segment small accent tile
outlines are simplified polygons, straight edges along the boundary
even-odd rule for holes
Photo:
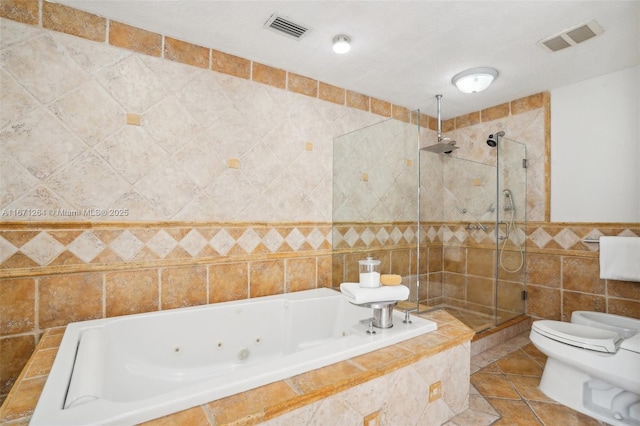
[[[18,251],[18,248],[17,248],[7,240],[0,236],[0,264],[1,264],[6,260],[9,258]]]
[[[180,241],[179,245],[187,251],[191,256],[196,257],[207,244],[207,240],[195,229],[193,229]]]
[[[76,238],[72,243],[67,246],[67,250],[68,250],[84,262],[89,263],[105,249],[106,245],[90,231],[85,231]]]
[[[236,243],[235,239],[224,229],[221,229],[209,242],[210,246],[219,254],[222,256],[226,256]]]
[[[285,240],[290,247],[297,251],[300,249],[305,242],[305,236],[297,229],[299,228],[295,228],[286,236]]]
[[[47,264],[65,250],[65,247],[47,233],[43,231],[41,232],[34,238],[20,248],[21,252],[26,255],[37,263],[42,266]]]
[[[263,239],[263,244],[273,253],[277,252],[282,245],[285,240],[279,232],[275,228],[268,231]]]
[[[261,242],[260,236],[252,228],[248,228],[236,241],[239,246],[243,248],[246,253],[252,253]]]
[[[159,230],[146,244],[149,249],[150,249],[161,258],[165,258],[178,244],[175,239],[168,234],[165,230]]]
[[[141,251],[144,246],[144,244],[129,231],[125,230],[121,235],[108,245],[108,246],[124,260],[131,260]]]

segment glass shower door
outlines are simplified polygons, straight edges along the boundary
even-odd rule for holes
[[[526,146],[519,142],[502,136],[498,145],[497,170],[497,193],[496,238],[496,260],[495,264],[497,281],[496,302],[496,324],[499,324],[524,313],[526,296],[525,279],[525,272],[526,206]]]

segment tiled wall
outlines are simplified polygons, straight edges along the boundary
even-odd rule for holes
[[[406,108],[225,53],[151,33],[45,1],[1,1],[0,70],[4,106],[0,110],[1,191],[0,264],[0,395],[6,394],[44,328],[78,320],[249,297],[328,285],[336,271],[331,259],[332,247],[349,257],[349,251],[378,250],[388,260],[389,271],[415,270],[415,229],[405,223],[388,224],[384,229],[346,228],[339,238],[331,233],[332,138],[391,117],[409,126],[418,121]],[[529,219],[539,221],[527,227],[528,312],[535,317],[564,318],[578,306],[640,317],[637,284],[597,280],[597,248],[579,242],[585,235],[640,235],[639,224],[548,224],[548,95],[540,94],[443,122],[443,128],[470,152],[481,149],[489,129],[510,129],[509,136],[529,144],[534,165],[528,188]],[[466,232],[460,224],[435,224],[422,232],[428,255],[421,257],[421,271],[427,271],[429,284],[421,289],[431,301],[445,296],[443,245],[455,238],[471,251],[485,239]],[[434,130],[437,124],[431,117],[420,116],[421,127]]]
[[[258,296],[330,285],[332,138],[391,117],[401,126],[414,129],[418,116],[411,116],[406,108],[244,59],[105,20],[57,4],[37,1],[0,2],[1,27],[0,58],[3,107],[0,111],[1,188],[0,267],[0,354],[2,361],[0,396],[8,391],[43,329],[73,321]],[[387,246],[393,246],[396,233],[392,225]],[[423,128],[428,126],[429,117],[421,116]]]

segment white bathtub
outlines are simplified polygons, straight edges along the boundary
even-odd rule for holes
[[[338,292],[328,289],[316,289],[280,295],[180,309],[73,323],[67,327],[56,358],[31,420],[32,425],[133,424],[149,420],[286,378],[390,345],[436,329],[434,322],[413,316],[411,325],[403,324],[403,313],[394,313],[393,328],[377,329],[374,335],[366,333],[368,326],[360,321],[372,317],[372,309],[352,305]]]

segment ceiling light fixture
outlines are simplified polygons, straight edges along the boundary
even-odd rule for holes
[[[338,54],[342,54],[347,53],[350,49],[350,38],[345,35],[338,35],[333,38],[333,51]]]
[[[458,73],[452,78],[452,83],[457,86],[459,90],[465,93],[475,93],[480,92],[488,88],[495,78],[497,77],[498,73],[495,69],[486,67],[478,67]]]

